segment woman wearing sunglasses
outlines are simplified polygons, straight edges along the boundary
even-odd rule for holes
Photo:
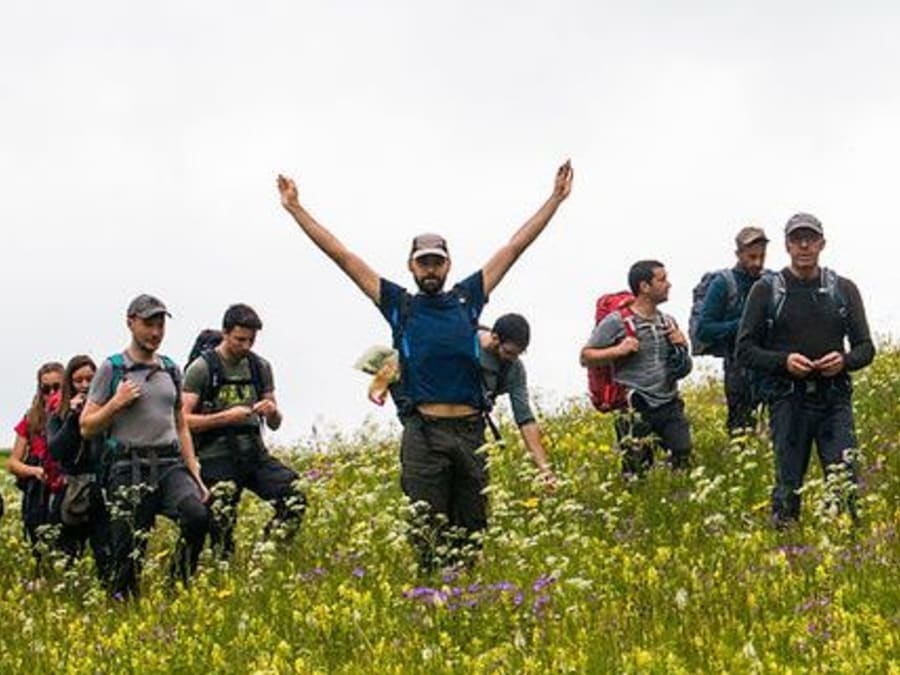
[[[79,420],[96,368],[94,361],[87,355],[78,355],[69,360],[65,370],[58,408],[49,416],[47,432],[50,455],[60,465],[65,478],[65,490],[51,496],[51,522],[60,524],[59,546],[72,560],[83,554],[86,542],[90,541],[99,578],[104,583],[108,578],[111,552],[109,534],[109,519],[102,491],[97,480],[97,464],[103,452],[103,435],[98,436],[91,440],[84,440],[80,431]]]
[[[50,362],[42,365],[37,372],[37,389],[29,409],[15,428],[16,438],[7,466],[9,470],[17,479],[17,484],[23,492],[22,515],[26,538],[31,542],[36,558],[41,558],[37,547],[40,527],[49,523],[49,498],[51,493],[61,491],[64,485],[63,477],[56,462],[50,457],[45,432],[49,409],[54,400],[58,401],[63,375],[63,365],[57,362]]]

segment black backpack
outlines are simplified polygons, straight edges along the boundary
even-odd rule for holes
[[[768,280],[771,290],[767,311],[766,326],[766,342],[768,343],[771,338],[774,326],[781,314],[787,295],[786,281],[782,271],[769,276]],[[828,295],[832,299],[847,332],[848,310],[848,302],[840,287],[838,274],[832,269],[822,267],[820,271],[819,293]]]
[[[689,321],[689,334],[692,355],[710,355],[720,357],[726,356],[728,346],[724,344],[709,344],[702,341],[698,338],[698,332],[709,288],[714,280],[720,276],[725,279],[727,287],[727,309],[732,310],[739,305],[740,300],[736,277],[732,268],[727,268],[704,273],[698,283],[693,290],[693,303],[691,309]]]
[[[188,359],[185,365],[186,368],[201,355],[204,351],[214,349],[223,341],[223,335],[222,331],[215,329],[204,329],[198,334],[190,351]]]
[[[206,349],[200,353],[199,358],[203,358],[207,365],[209,376],[205,385],[199,397],[200,413],[208,413],[213,410],[220,390],[224,384],[241,385],[252,385],[256,394],[261,399],[263,392],[262,364],[258,355],[251,351],[248,355],[250,378],[246,380],[226,380],[222,360],[215,349]]]

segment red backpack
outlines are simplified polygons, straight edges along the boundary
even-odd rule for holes
[[[596,409],[602,412],[608,412],[627,407],[627,391],[624,386],[615,382],[613,364],[588,368],[588,387],[592,403]],[[606,316],[614,312],[618,312],[624,321],[626,336],[637,337],[632,317],[633,313],[630,307],[635,298],[632,293],[625,291],[603,295],[596,301],[595,318],[595,325],[600,323]]]

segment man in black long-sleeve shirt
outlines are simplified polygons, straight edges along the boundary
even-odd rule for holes
[[[820,220],[809,214],[799,213],[791,217],[785,228],[786,246],[792,264],[777,275],[758,281],[751,290],[738,332],[737,355],[741,364],[758,372],[760,393],[770,407],[770,425],[776,465],[775,484],[772,495],[772,511],[777,525],[798,519],[800,507],[800,489],[809,462],[813,440],[825,473],[844,471],[855,485],[856,479],[851,452],[856,444],[851,398],[850,372],[864,367],[872,361],[875,352],[859,291],[853,282],[819,266],[819,257],[825,245],[824,232]]]

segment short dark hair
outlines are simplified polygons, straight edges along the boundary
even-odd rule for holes
[[[222,323],[222,328],[223,332],[229,332],[234,328],[239,326],[245,328],[253,330],[261,330],[263,326],[262,322],[257,313],[252,308],[245,304],[239,303],[230,306],[225,312]]]
[[[509,342],[514,344],[524,351],[527,348],[530,341],[530,327],[526,319],[521,315],[513,313],[508,313],[498,318],[493,325],[492,332],[496,334],[501,343],[505,342]]]
[[[633,264],[630,269],[628,275],[628,283],[631,291],[636,297],[639,293],[641,282],[652,283],[656,269],[664,268],[664,264],[656,260],[641,260]]]

